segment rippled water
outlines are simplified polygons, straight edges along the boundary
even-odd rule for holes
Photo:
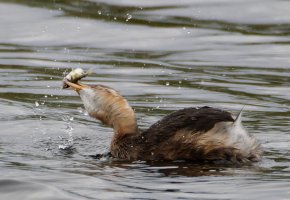
[[[147,0],[140,1],[126,0],[122,1],[112,0],[69,1],[3,0],[0,4],[0,118],[1,123],[0,140],[0,199],[184,199],[290,199],[290,132],[290,86],[290,1],[280,0],[186,0],[181,2],[177,0]],[[88,83],[101,83],[115,88],[127,98],[136,111],[140,128],[145,128],[171,111],[190,106],[209,105],[228,110],[236,114],[245,104],[244,125],[262,142],[265,152],[262,162],[249,166],[230,166],[200,165],[183,162],[126,162],[109,159],[93,159],[91,155],[108,152],[112,130],[88,117],[79,98],[73,91],[60,89],[63,74],[76,67],[93,70],[94,74],[84,80]]]

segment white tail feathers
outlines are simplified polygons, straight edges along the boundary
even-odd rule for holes
[[[242,108],[234,121],[233,125],[236,125],[241,124],[242,118],[242,113],[245,107],[245,104]]]

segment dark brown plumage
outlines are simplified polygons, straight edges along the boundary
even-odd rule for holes
[[[201,133],[205,132],[213,128],[216,123],[226,121],[231,122],[235,122],[230,113],[222,110],[209,107],[205,107],[197,108],[187,108],[183,109],[173,112],[154,124],[144,133],[152,138],[154,138],[155,142],[159,142],[169,138],[179,130],[184,129],[190,132]]]

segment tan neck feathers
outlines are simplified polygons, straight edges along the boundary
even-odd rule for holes
[[[107,125],[114,128],[114,132],[119,135],[134,134],[138,132],[138,129],[136,121],[135,114],[133,110],[125,99],[114,90],[110,88],[103,86],[96,86],[91,88],[87,88],[83,90],[81,90],[80,95],[83,101],[84,105],[90,116],[94,117],[102,122]]]

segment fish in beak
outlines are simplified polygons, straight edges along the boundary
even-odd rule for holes
[[[62,88],[64,89],[70,87],[69,85],[65,83],[65,80],[70,82],[73,83],[77,83],[78,81],[92,73],[91,70],[89,70],[85,72],[84,70],[80,68],[75,68],[77,69],[73,69],[70,73],[65,76],[63,80],[63,84]]]
[[[89,69],[86,73],[83,69],[79,68],[78,68],[71,71],[71,72],[64,77],[63,81],[63,85],[62,87],[63,89],[71,87],[73,89],[79,94],[80,94],[80,90],[84,89],[85,87],[89,87],[89,86],[81,84],[78,81],[83,78],[90,74],[91,72]]]

